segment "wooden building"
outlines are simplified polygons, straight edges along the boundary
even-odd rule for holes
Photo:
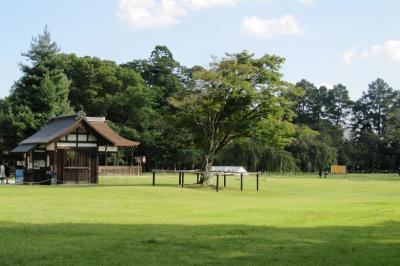
[[[107,124],[104,117],[86,117],[78,115],[68,116],[53,118],[43,128],[33,135],[19,143],[19,145],[10,152],[17,154],[17,167],[24,168],[24,182],[43,182],[48,179],[47,171],[52,168],[56,173],[58,182],[66,184],[70,183],[75,184],[93,184],[98,183],[99,163],[99,155],[102,153],[117,153],[119,147],[136,147],[141,143],[128,140],[120,136],[111,129]]]

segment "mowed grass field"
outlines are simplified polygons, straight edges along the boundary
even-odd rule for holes
[[[255,191],[255,177],[245,178],[244,191],[239,190],[239,180],[234,177],[228,177],[228,187],[217,192],[212,188],[201,188],[192,184],[182,188],[177,185],[178,176],[157,174],[157,187],[151,187],[151,176],[139,177],[102,177],[101,185],[87,186],[0,186],[0,265],[290,265],[400,265],[400,178],[395,174],[330,176],[326,179],[320,179],[315,176],[274,176],[260,179],[260,191]],[[186,174],[185,183],[194,184],[195,176]]]

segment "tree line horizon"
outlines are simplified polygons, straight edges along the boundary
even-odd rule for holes
[[[213,165],[240,165],[251,171],[311,172],[329,168],[333,164],[346,165],[350,171],[398,171],[400,164],[400,94],[381,78],[372,81],[359,99],[352,101],[346,86],[339,83],[330,88],[315,85],[310,81],[303,79],[295,84],[283,80],[280,70],[286,59],[278,56],[266,54],[258,58],[247,51],[225,55],[223,59],[211,61],[209,69],[200,66],[186,67],[175,60],[170,50],[165,46],[156,46],[147,59],[136,59],[122,64],[89,56],[79,57],[74,54],[61,53],[46,27],[43,32],[33,39],[29,51],[22,54],[27,61],[19,64],[22,75],[13,85],[8,96],[0,100],[0,144],[3,160],[8,160],[8,152],[21,141],[36,132],[52,117],[82,112],[90,116],[105,116],[110,122],[110,126],[124,137],[142,142],[134,154],[148,157],[147,169],[209,169]],[[128,163],[130,151],[122,150],[119,164]]]

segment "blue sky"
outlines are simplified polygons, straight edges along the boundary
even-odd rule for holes
[[[260,55],[267,53],[275,54],[285,57],[287,61],[282,69],[285,79],[292,82],[305,78],[319,85],[331,86],[337,83],[342,83],[347,86],[353,99],[358,98],[363,90],[367,89],[369,83],[379,77],[384,79],[395,89],[400,89],[400,17],[397,12],[400,8],[400,1],[391,0],[355,0],[351,1],[339,0],[183,0],[52,0],[39,0],[31,1],[15,0],[1,2],[0,17],[0,97],[8,95],[11,84],[21,76],[17,63],[25,61],[20,52],[27,51],[32,37],[41,32],[44,26],[48,25],[53,37],[64,52],[93,56],[116,61],[120,63],[141,58],[147,58],[156,44],[163,44],[169,47],[178,61],[185,65],[190,66],[197,64],[207,66],[212,55],[223,56],[225,52],[238,52],[245,49]]]

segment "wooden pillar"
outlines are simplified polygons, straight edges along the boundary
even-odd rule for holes
[[[256,176],[256,188],[258,192],[259,190],[259,173],[257,173]]]
[[[96,158],[96,162],[94,163],[96,163],[95,167],[96,175],[95,173],[96,178],[95,179],[95,183],[98,184],[99,182],[99,159],[100,153],[98,152],[98,148],[97,146],[95,154]]]
[[[197,173],[196,176],[197,184],[199,184],[199,173]]]
[[[219,174],[217,174],[216,179],[216,190],[218,193],[219,187]]]
[[[34,159],[33,155],[34,153],[35,152],[31,151],[31,155],[32,167],[32,178],[31,182],[35,182],[35,174],[34,167],[35,167],[34,163]]]
[[[153,170],[153,174],[152,185],[155,186],[155,174],[156,174]]]
[[[182,181],[181,179],[182,183],[181,181],[181,186],[184,187],[184,174],[186,173],[182,172]]]
[[[179,172],[179,185],[181,185],[181,174],[183,173]]]
[[[242,192],[243,188],[243,173],[241,173],[240,176],[240,189]]]
[[[58,169],[58,156],[57,143],[55,140],[54,144],[54,148],[53,169],[56,174],[57,179],[57,183],[59,183],[61,180],[61,169]]]
[[[105,147],[105,166],[108,166],[108,163],[107,160],[108,162],[107,157],[108,153],[107,152],[107,144]]]
[[[131,147],[131,166],[133,166],[133,147]]]
[[[226,187],[226,175],[224,175],[224,187]]]
[[[23,182],[26,182],[27,180],[28,162],[29,164],[28,153],[24,153],[24,158],[25,156],[24,161],[25,161],[24,170],[24,174],[23,172],[24,177],[23,178]]]
[[[116,160],[115,165],[118,166],[119,164],[119,151],[117,148],[116,159],[115,157]]]

